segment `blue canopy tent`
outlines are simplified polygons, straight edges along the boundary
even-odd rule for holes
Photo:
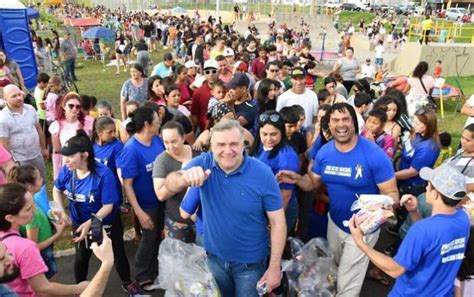
[[[115,35],[114,31],[105,27],[93,27],[83,32],[82,37],[91,39],[100,38],[107,38],[114,37]]]
[[[29,19],[38,18],[40,17],[40,15],[39,11],[32,8],[27,8],[27,15]]]
[[[186,9],[182,8],[184,7],[177,6],[172,9],[172,13],[185,13],[187,12]]]

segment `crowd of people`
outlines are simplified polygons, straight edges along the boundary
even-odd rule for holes
[[[373,78],[365,75],[363,65],[354,56],[354,48],[348,45],[331,71],[326,71],[311,54],[311,44],[305,30],[273,25],[264,33],[251,26],[247,32],[239,32],[215,19],[201,20],[198,12],[194,18],[106,9],[67,5],[53,12],[63,16],[97,17],[116,31],[115,57],[131,75],[120,90],[112,90],[120,98],[118,107],[103,99],[72,92],[63,94],[61,77],[39,73],[34,94],[36,106],[25,104],[24,84],[9,75],[15,72],[4,66],[3,95],[6,105],[0,112],[0,187],[0,264],[1,292],[24,296],[81,294],[85,296],[101,296],[113,263],[125,292],[131,296],[146,296],[152,292],[158,271],[158,253],[161,240],[171,238],[202,246],[207,251],[207,264],[223,296],[258,296],[256,286],[264,284],[268,293],[282,296],[281,267],[288,235],[307,241],[316,235],[327,238],[337,273],[337,296],[359,296],[366,276],[388,286],[386,275],[397,279],[390,295],[451,296],[469,296],[474,292],[473,238],[470,217],[461,207],[469,204],[474,174],[474,123],[473,99],[468,100],[461,111],[468,116],[458,153],[452,154],[450,134],[439,133],[435,102],[430,98],[435,82],[429,71],[431,65],[421,60],[409,78],[393,81],[382,90],[371,88]],[[393,199],[397,220],[386,229],[400,238],[383,253],[374,250],[380,231],[364,235],[353,215],[352,204],[362,194],[383,194]],[[74,272],[77,285],[63,285],[48,281],[58,272],[52,246],[70,226],[75,247]],[[133,273],[124,248],[122,216],[125,212],[131,214],[137,248]],[[75,72],[76,47],[67,32],[56,48],[72,80],[79,79]],[[104,242],[100,245],[90,240],[91,216],[100,217],[104,227]],[[91,253],[102,259],[102,266],[89,284],[86,280]],[[52,202],[47,198],[45,161],[53,164]],[[167,49],[162,61],[151,67],[150,54],[161,47]]]

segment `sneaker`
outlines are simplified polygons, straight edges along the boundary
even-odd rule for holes
[[[140,287],[136,281],[133,282],[129,284],[128,284],[126,288],[123,288],[124,286],[123,284],[122,287],[126,293],[128,293],[130,297],[151,297],[151,295],[147,293]]]

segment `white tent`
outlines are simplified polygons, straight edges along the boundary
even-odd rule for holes
[[[16,0],[1,0],[0,3],[0,8],[5,9],[12,9],[25,8],[25,5],[24,5],[20,2]]]

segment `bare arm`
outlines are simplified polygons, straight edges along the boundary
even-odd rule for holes
[[[470,105],[467,101],[463,106],[461,110],[461,113],[467,116],[472,116],[470,117],[474,116],[474,108],[470,106]]]
[[[295,184],[303,190],[306,191],[310,191],[317,188],[321,185],[321,180],[320,176],[311,171],[306,174],[302,176],[292,171],[284,170],[279,172],[276,176],[279,183],[284,183]]]
[[[394,200],[394,203],[397,207],[399,204],[399,194],[395,178],[391,178],[391,179],[383,183],[377,184],[378,187],[381,194],[389,196]]]
[[[125,97],[121,95],[120,98],[120,108],[122,119],[123,122],[127,117],[126,110],[126,104],[127,100],[126,97]]]
[[[49,282],[45,276],[43,272],[42,274],[37,275],[27,279],[28,283],[38,295],[58,295],[59,293],[64,296],[69,295],[81,294],[84,290],[88,283],[89,282],[82,282],[78,284],[74,285],[66,285],[53,282]]]
[[[154,191],[159,201],[165,201],[172,197],[175,193],[170,192],[165,186],[164,184],[165,180],[165,178],[153,178]]]
[[[270,224],[271,249],[270,260],[267,269],[262,277],[259,282],[266,281],[269,291],[270,291],[279,286],[281,278],[280,270],[282,254],[285,246],[286,238],[286,232],[287,228],[285,218],[285,214],[283,208],[276,211],[266,211]]]
[[[0,137],[0,143],[11,155],[11,152],[9,148],[9,139],[6,137]]]
[[[285,211],[286,211],[289,202],[292,196],[292,194],[293,190],[288,190],[280,189],[281,194],[283,202],[283,207]]]
[[[410,168],[398,171],[395,174],[396,179],[399,180],[405,180],[410,178],[415,177],[418,175],[418,171],[415,168],[411,167]]]
[[[134,211],[136,215],[139,220],[141,226],[145,229],[149,230],[153,230],[154,229],[154,225],[153,221],[149,215],[143,210],[139,204],[135,193],[133,187],[133,178],[124,178],[123,181],[123,185],[125,192],[126,195],[130,204],[133,208]]]
[[[35,126],[36,129],[39,137],[40,143],[42,149],[45,150],[47,149],[46,141],[44,131],[42,129],[41,125],[38,123],[36,123]]]

